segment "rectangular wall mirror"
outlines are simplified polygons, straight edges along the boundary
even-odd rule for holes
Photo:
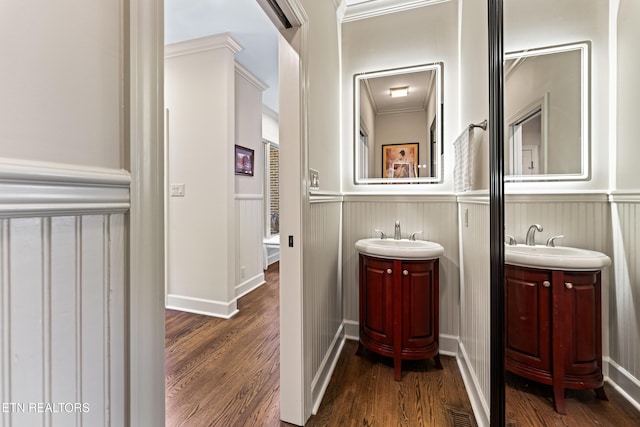
[[[358,74],[354,77],[354,150],[355,184],[401,183],[406,184],[433,183],[441,181],[442,148],[442,62],[424,65]]]
[[[539,181],[588,179],[589,172],[589,42],[525,50],[505,54],[504,72],[505,162],[505,181]]]

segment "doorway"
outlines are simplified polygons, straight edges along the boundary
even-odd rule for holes
[[[299,17],[304,15],[296,0],[281,1],[288,6],[294,4],[296,13],[291,12],[291,7],[287,7],[289,29],[279,20],[278,16],[267,13],[272,25],[278,32],[277,41],[280,81],[286,82],[286,88],[279,87],[280,105],[278,109],[280,138],[279,145],[279,155],[282,163],[300,158],[302,139],[301,110],[303,103],[300,96],[301,68],[300,50],[304,48],[299,36],[302,29],[291,22],[304,22]],[[281,325],[299,325],[302,311],[300,295],[302,260],[301,250],[300,193],[302,182],[301,171],[291,168],[280,173],[280,209],[279,218],[280,232],[295,239],[296,244],[280,251],[280,268],[281,288],[287,288],[280,295],[280,304],[283,308],[280,312]],[[303,424],[304,408],[302,381],[302,337],[283,331],[280,335],[282,339],[280,344],[281,354],[280,366],[299,366],[300,369],[282,371],[280,380],[281,419],[292,423]],[[191,27],[203,20],[204,11],[196,8],[190,11],[194,17],[194,21],[184,21]],[[165,23],[171,21],[173,13],[179,13],[175,8],[179,2],[170,2],[166,9]],[[245,0],[253,7],[264,7],[261,0]],[[243,8],[237,0],[227,0],[231,8]],[[189,193],[189,188],[182,187],[185,198]],[[167,243],[167,253],[172,244],[170,237]],[[167,153],[166,164],[170,164],[169,149]],[[240,13],[239,17],[245,26],[244,15]],[[260,240],[260,254],[263,234],[261,231]],[[262,215],[258,215],[263,230]],[[173,189],[172,183],[167,182],[169,188]],[[171,270],[171,262],[167,262],[167,266]],[[195,0],[191,5],[200,5]],[[174,113],[169,110],[169,118]],[[237,264],[238,271],[243,267]],[[253,184],[257,181],[254,174]],[[252,181],[243,181],[249,185]],[[167,125],[171,129],[171,121]]]

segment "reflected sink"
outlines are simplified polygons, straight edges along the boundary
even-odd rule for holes
[[[361,253],[366,255],[383,258],[398,259],[432,259],[441,256],[444,252],[444,248],[438,243],[429,241],[404,239],[400,240],[375,238],[370,238],[358,240],[355,245],[356,249]]]
[[[585,249],[561,246],[549,247],[541,245],[531,246],[519,244],[520,245],[505,245],[505,263],[513,265],[536,268],[577,271],[582,270],[599,270],[610,265],[611,261],[609,257],[599,252]]]

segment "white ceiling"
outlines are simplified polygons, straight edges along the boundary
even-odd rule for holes
[[[255,0],[165,0],[165,44],[169,44],[220,33],[229,32],[245,48],[236,55],[237,61],[270,87],[263,92],[263,104],[278,113],[278,31]],[[346,6],[368,3],[380,2],[381,0],[346,0]],[[398,0],[393,0],[392,3],[405,3]],[[392,0],[383,0],[384,4]]]
[[[244,47],[236,56],[237,62],[246,68],[259,79],[270,87],[263,93],[263,104],[277,112],[278,108],[278,31],[255,0],[165,0],[165,44],[169,44],[224,32],[230,32],[235,39]]]
[[[430,70],[421,72],[403,73],[379,77],[364,79],[377,114],[384,114],[425,110],[427,106],[428,99],[434,71]],[[405,87],[409,87],[409,94],[405,97],[394,98],[390,96],[390,88]]]

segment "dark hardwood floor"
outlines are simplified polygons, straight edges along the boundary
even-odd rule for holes
[[[554,409],[552,387],[509,373],[506,374],[506,417],[508,426],[529,427],[573,426],[578,427],[612,426],[617,427],[640,427],[640,412],[609,385],[605,383],[605,389],[609,402],[598,399],[592,390],[565,390],[567,415],[560,415]]]
[[[238,426],[290,426],[279,420],[279,296],[278,265],[274,264],[266,273],[267,283],[239,300],[240,313],[228,320],[170,310],[166,310],[166,423],[167,427]],[[403,378],[401,382],[393,381],[392,361],[366,351],[362,357],[355,356],[356,342],[347,340],[317,414],[308,421],[307,426],[405,426],[464,427],[476,425],[455,358],[442,356],[443,370],[436,369],[433,360],[403,363]],[[607,384],[605,388],[610,401],[599,401],[591,391],[567,391],[567,416],[560,416],[553,410],[551,388],[508,374],[507,393],[507,420],[509,426],[606,426],[625,427],[640,426],[640,413]]]
[[[394,381],[394,373],[392,360],[364,350],[362,357],[355,356],[357,341],[347,341],[317,415],[310,419],[306,426],[438,426],[468,427],[476,425],[470,403],[454,357],[440,356],[444,370],[437,369],[433,360],[403,362],[402,381],[398,382]]]
[[[166,360],[166,425],[171,427],[234,426],[279,426],[279,286],[277,265],[273,265],[266,273],[266,283],[258,289],[241,298],[238,303],[239,313],[228,320],[170,310],[166,310],[165,354]]]

